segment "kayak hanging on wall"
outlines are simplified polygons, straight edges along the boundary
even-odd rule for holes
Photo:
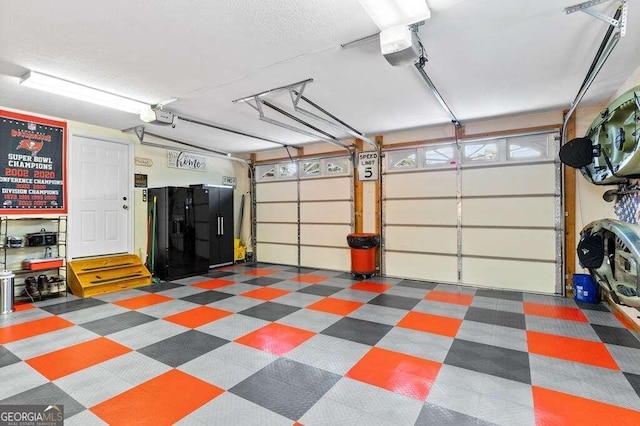
[[[577,247],[577,253],[581,265],[589,270],[590,274],[611,297],[617,303],[640,308],[640,226],[612,219],[601,219],[590,223],[581,230],[581,238]]]
[[[564,164],[579,169],[587,180],[597,185],[625,184],[631,178],[640,178],[640,86],[637,86],[619,97],[600,113],[590,126],[584,137],[573,139],[561,147],[559,153],[560,159]]]

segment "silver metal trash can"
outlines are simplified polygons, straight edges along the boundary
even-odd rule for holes
[[[0,272],[0,315],[8,314],[14,311],[14,281],[15,275],[10,271],[5,270]]]

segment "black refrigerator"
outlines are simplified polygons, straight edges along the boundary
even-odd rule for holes
[[[210,233],[209,242],[209,266],[214,267],[234,263],[234,222],[233,187],[216,185],[198,184],[191,187],[206,189],[208,193]]]
[[[209,268],[209,237],[210,233],[209,212],[209,190],[200,188],[173,187],[149,188],[148,206],[149,218],[153,221],[154,209],[156,218],[155,233],[150,229],[150,247],[155,242],[153,249],[149,252],[150,259],[148,263],[157,277],[164,280],[172,280],[207,273]]]

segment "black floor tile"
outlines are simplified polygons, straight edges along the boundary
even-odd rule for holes
[[[623,373],[637,394],[640,396],[640,375],[625,372]]]
[[[329,296],[339,291],[343,290],[343,288],[320,284],[314,284],[316,285],[311,285],[300,290],[297,291],[300,293],[311,294],[321,296]]]
[[[468,320],[509,327],[525,330],[526,328],[525,314],[514,313],[505,311],[500,311],[489,309],[473,307],[469,307],[463,320]]]
[[[212,278],[221,278],[236,274],[234,273],[236,272],[211,270],[205,275]]]
[[[85,407],[54,384],[50,382],[34,388],[33,388],[0,401],[0,405],[64,405],[64,417],[68,418],[85,410]],[[38,424],[37,420],[36,422],[28,422],[24,424]],[[23,424],[18,421],[16,424]],[[48,424],[45,422],[40,424]]]
[[[599,311],[604,312],[610,312],[609,308],[602,302],[595,304],[580,302],[576,301],[576,305],[582,309],[587,310]]]
[[[338,321],[320,333],[323,334],[355,342],[373,346],[394,327],[388,325],[347,317]]]
[[[292,267],[294,268],[287,269],[286,272],[289,272],[301,274],[308,274],[317,271],[317,269],[308,268],[302,267]]]
[[[264,368],[261,372],[268,375],[272,378],[289,384],[292,386],[304,389],[318,394],[323,395],[330,389],[340,380],[341,376],[333,373],[285,358],[280,358]]]
[[[266,302],[239,312],[241,314],[268,321],[276,321],[300,309],[299,307],[291,306],[273,302]]]
[[[19,358],[14,354],[3,346],[0,345],[0,368],[16,363],[21,361],[21,359]]]
[[[157,320],[157,318],[148,315],[133,311],[127,312],[108,317],[102,319],[80,324],[80,326],[97,334],[104,336],[117,332],[149,322]]]
[[[355,282],[359,281],[361,280],[356,280],[353,275],[353,274],[345,272],[346,273],[342,273],[336,276],[335,277],[335,278],[348,279],[349,279]]]
[[[514,291],[498,290],[482,289],[478,289],[475,295],[484,297],[502,299],[506,300],[519,301],[523,301],[523,293]]]
[[[183,287],[183,285],[171,282],[163,281],[160,283],[142,287],[138,287],[135,289],[145,291],[151,293],[155,293],[181,287]]]
[[[455,339],[444,361],[445,364],[454,366],[528,384],[531,384],[531,379],[529,359],[528,353],[459,339]]]
[[[273,278],[269,277],[258,277],[243,282],[246,284],[248,284],[260,286],[269,286],[277,283],[283,281],[282,279]]]
[[[202,292],[180,298],[180,299],[185,301],[199,304],[204,305],[226,299],[235,295],[216,291],[206,291]]]
[[[425,426],[440,425],[444,426],[448,425],[453,426],[488,426],[494,424],[489,422],[454,411],[429,403],[425,403],[415,423],[415,426]]]
[[[393,295],[381,294],[368,302],[370,304],[400,309],[409,310],[413,309],[421,300],[421,299]]]
[[[594,324],[590,324],[604,343],[633,348],[640,349],[640,342],[633,333],[626,329]]]
[[[53,314],[57,315],[80,310],[101,305],[108,303],[99,299],[87,298],[83,299],[75,300],[47,306],[43,306],[42,309]]]
[[[137,350],[139,352],[154,359],[172,367],[177,367],[215,349],[229,342],[224,339],[194,330],[190,330],[183,333],[145,347]]]
[[[397,286],[423,289],[432,290],[439,284],[431,282],[426,282],[410,280],[403,280],[396,284]]]

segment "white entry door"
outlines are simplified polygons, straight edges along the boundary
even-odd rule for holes
[[[130,252],[131,216],[132,206],[130,190],[130,145],[126,144],[73,135],[70,146],[70,184],[69,197],[70,201],[68,258],[73,258]]]

